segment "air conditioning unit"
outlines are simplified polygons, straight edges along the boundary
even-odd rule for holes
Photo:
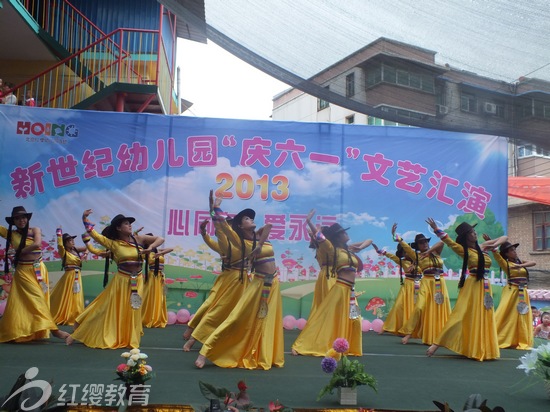
[[[485,102],[484,105],[484,112],[490,114],[496,114],[497,110],[497,105],[493,103],[487,102]]]
[[[444,105],[437,105],[437,110],[438,114],[448,114],[448,107]]]

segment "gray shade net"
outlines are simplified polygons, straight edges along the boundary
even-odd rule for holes
[[[550,82],[550,8],[547,0],[534,0],[522,3],[509,0],[419,0],[415,1],[395,0],[299,0],[205,0],[207,38],[239,58],[293,87],[334,104],[368,115],[415,126],[442,128],[430,119],[400,119],[396,115],[371,106],[358,99],[345,97],[345,86],[327,88],[315,81],[314,76],[381,37],[387,38],[436,52],[435,64],[472,72],[478,75],[503,82],[502,93],[509,93],[521,78],[535,78]],[[510,121],[498,129],[462,124],[445,125],[448,130],[501,135],[550,148],[550,117],[538,127],[537,132],[527,136]],[[176,0],[159,0],[178,14],[185,13],[185,8]],[[550,83],[539,94],[550,103]]]

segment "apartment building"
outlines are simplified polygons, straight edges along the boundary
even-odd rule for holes
[[[341,97],[345,96],[350,102],[362,104],[377,116],[361,113],[305,93],[295,88],[288,89],[273,98],[272,120],[340,123],[370,125],[412,126],[504,136],[509,138],[509,176],[550,176],[550,82],[533,78],[520,78],[512,83],[489,78],[443,64],[437,64],[435,58],[436,52],[385,38],[380,38],[351,55],[313,76],[310,81]],[[532,288],[550,288],[550,204],[537,203],[509,197],[508,235],[514,243],[520,243],[519,254],[523,259],[538,262],[532,271]]]

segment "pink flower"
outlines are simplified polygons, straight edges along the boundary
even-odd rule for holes
[[[144,365],[144,368],[149,372],[150,372],[154,369],[149,365]]]
[[[127,365],[123,363],[122,363],[118,365],[116,371],[119,372],[123,372],[127,370]]]
[[[344,353],[348,351],[349,347],[349,345],[348,341],[344,338],[337,338],[333,343],[333,348],[336,352],[340,353]]]

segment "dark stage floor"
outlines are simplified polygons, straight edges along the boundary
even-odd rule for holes
[[[365,408],[404,410],[437,410],[432,401],[448,402],[455,411],[461,410],[469,394],[480,393],[490,407],[503,406],[507,412],[548,411],[550,403],[543,384],[526,379],[523,371],[516,369],[523,351],[501,350],[501,359],[496,361],[478,362],[460,357],[442,347],[432,359],[425,356],[426,347],[412,340],[407,346],[402,345],[398,337],[367,332],[363,335],[364,355],[362,359],[368,372],[378,379],[378,394],[367,387],[359,387],[358,405]],[[183,326],[170,326],[165,329],[145,329],[141,350],[149,355],[148,363],[155,369],[156,377],[151,380],[150,404],[190,404],[199,410],[208,404],[199,391],[198,380],[237,391],[237,381],[246,380],[249,394],[254,406],[267,408],[269,401],[279,400],[285,405],[295,408],[338,408],[336,394],[327,396],[317,403],[316,398],[319,391],[329,380],[330,376],[321,370],[319,358],[286,355],[285,367],[266,371],[254,371],[239,369],[222,369],[208,363],[201,371],[193,366],[199,348],[187,354],[181,351]],[[40,369],[36,379],[53,380],[54,385],[53,394],[59,395],[60,386],[72,384],[79,400],[85,384],[116,384],[115,367],[123,361],[120,355],[124,350],[107,350],[91,349],[77,343],[67,348],[61,341],[53,338],[47,341],[28,344],[0,344],[0,394],[7,394],[18,376],[32,366]],[[285,331],[285,344],[288,352],[299,331]]]

